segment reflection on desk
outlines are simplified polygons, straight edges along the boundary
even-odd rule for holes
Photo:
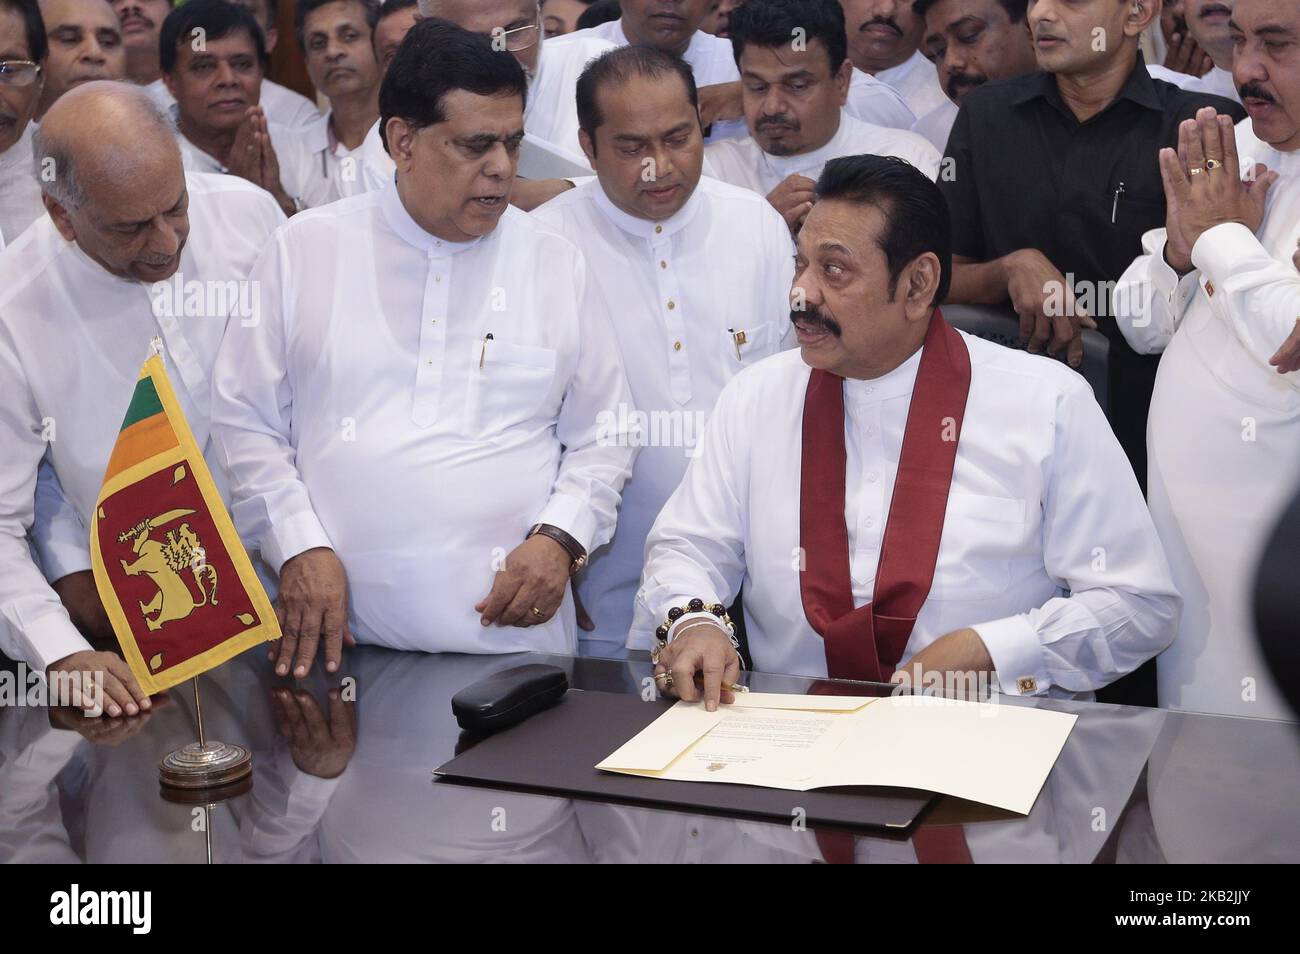
[[[347,652],[341,672],[328,678],[319,670],[300,687],[274,677],[257,649],[202,677],[205,725],[211,737],[244,744],[254,752],[253,790],[219,804],[208,813],[161,799],[155,769],[162,754],[194,738],[193,706],[189,691],[173,690],[167,705],[118,727],[40,708],[0,709],[0,862],[204,862],[206,849],[202,824],[209,824],[215,862],[822,862],[824,848],[814,833],[796,824],[735,819],[434,783],[431,770],[454,755],[460,734],[449,708],[452,694],[486,674],[530,661],[565,667],[575,688],[640,693],[652,669],[645,660],[620,661],[519,654],[495,657],[404,653],[364,646]],[[1040,705],[1079,714],[1079,720],[1029,817],[1003,815],[942,798],[920,825],[958,822],[974,862],[1300,861],[1300,729],[1295,724],[1063,701],[1004,699],[1003,704]],[[908,835],[870,834],[855,837],[851,856],[862,862],[916,862],[917,853]],[[760,691],[807,692],[808,679],[752,674],[747,681]],[[329,690],[355,688],[355,703]]]

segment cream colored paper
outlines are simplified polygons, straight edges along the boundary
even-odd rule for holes
[[[727,782],[801,791],[843,785],[906,787],[938,792],[1028,815],[1073,726],[1076,716],[1042,709],[916,696],[892,696],[879,699],[788,695],[748,694],[710,714],[699,703],[680,702],[596,767],[603,770],[674,780]]]

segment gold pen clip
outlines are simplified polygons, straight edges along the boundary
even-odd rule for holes
[[[479,368],[482,369],[484,365],[486,349],[486,345],[488,341],[494,340],[493,334],[489,332],[486,334],[482,344],[480,356]]]
[[[736,331],[733,329],[729,329],[731,334],[736,351],[737,359],[742,361],[741,346],[747,343],[747,336],[745,330]]]

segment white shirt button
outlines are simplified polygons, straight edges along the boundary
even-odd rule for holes
[[[878,477],[875,472],[871,472],[866,476],[869,482],[873,483],[877,482]]]

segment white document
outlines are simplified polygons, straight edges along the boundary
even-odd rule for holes
[[[700,703],[679,703],[595,767],[602,770],[671,780],[725,782],[802,791],[831,786],[889,786],[921,789],[971,800],[1027,815],[1061,751],[1077,717],[1049,710],[920,696],[860,697],[807,696],[749,693],[709,714]]]

